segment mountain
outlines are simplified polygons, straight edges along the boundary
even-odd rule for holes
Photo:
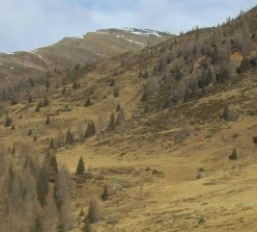
[[[76,66],[83,66],[93,64],[102,60],[108,58],[124,53],[134,51],[138,51],[148,46],[153,46],[168,39],[171,35],[167,33],[163,33],[150,30],[128,29],[107,29],[94,32],[90,32],[80,37],[69,37],[65,38],[53,45],[46,47],[37,49],[27,52],[16,52],[9,54],[0,54],[0,78],[1,82],[0,91],[0,96],[3,88],[5,92],[11,92],[18,88],[30,79],[37,81],[41,81],[50,73],[59,73],[67,70],[72,69]]]
[[[1,212],[0,218],[7,218],[2,225],[12,225],[10,232],[22,228],[24,232],[29,225],[18,222],[29,222],[35,227],[42,224],[51,228],[59,224],[69,231],[76,232],[81,231],[86,219],[90,220],[90,225],[94,231],[193,231],[254,231],[257,225],[254,217],[256,209],[256,146],[257,110],[256,106],[257,92],[256,78],[257,72],[257,7],[216,27],[193,30],[155,45],[107,58],[91,65],[84,65],[68,70],[49,74],[42,82],[20,86],[22,96],[2,101],[0,133],[3,153],[0,157],[0,183],[5,187],[0,189]],[[122,37],[124,33],[139,36],[159,38],[160,33],[149,30],[126,29],[115,34],[116,39],[136,40],[131,37]],[[39,217],[14,212],[17,221],[13,222],[7,210],[18,205],[22,206],[19,212],[33,208]],[[118,32],[116,28],[95,32],[102,35]],[[36,157],[42,160],[41,165],[33,161]],[[48,186],[51,194],[47,195],[44,186]],[[43,185],[34,182],[43,179]],[[51,191],[56,191],[53,200]],[[137,40],[137,45],[144,40]],[[26,200],[16,202],[21,198]]]

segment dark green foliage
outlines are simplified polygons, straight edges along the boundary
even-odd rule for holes
[[[48,181],[47,172],[45,167],[41,167],[41,168],[38,175],[36,183],[37,195],[38,200],[41,206],[44,207],[46,203],[46,199],[48,192]]]
[[[238,156],[236,150],[234,149],[232,153],[229,157],[230,160],[237,160],[238,158]]]
[[[69,128],[66,134],[66,141],[65,139],[66,144],[72,144],[74,142],[74,138],[72,133]]]
[[[58,167],[56,157],[54,153],[49,150],[46,154],[45,158],[44,163],[46,169],[47,175],[47,180],[50,182],[55,182],[57,178],[58,172]],[[53,144],[52,146],[54,146]]]
[[[94,135],[96,131],[94,121],[90,122],[89,122],[87,126],[87,128],[85,132],[84,137],[86,138],[90,137]]]
[[[76,174],[79,175],[83,175],[85,172],[85,167],[84,162],[82,157],[81,156],[77,165]]]
[[[107,129],[109,130],[107,131],[111,131],[110,132],[115,130],[116,126],[115,117],[113,112],[110,117],[110,119],[109,124]]]
[[[87,98],[84,104],[85,107],[88,107],[92,105],[92,103],[90,99],[91,98]]]
[[[4,126],[7,127],[11,126],[12,122],[12,118],[7,115],[6,117]]]
[[[101,194],[101,198],[103,201],[107,201],[109,196],[108,190],[108,186],[106,185],[105,184],[103,191],[102,196]]]
[[[115,89],[113,95],[115,98],[119,96],[119,89]]]
[[[50,124],[50,119],[49,114],[46,119],[46,123],[45,121],[46,125],[48,125]]]

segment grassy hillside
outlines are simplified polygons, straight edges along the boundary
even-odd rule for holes
[[[66,71],[48,76],[45,81],[25,86],[26,93],[20,101],[2,101],[0,133],[4,154],[9,153],[14,162],[24,156],[24,145],[39,159],[39,165],[45,161],[48,153],[56,157],[59,168],[64,164],[71,174],[71,193],[68,199],[70,216],[71,228],[67,226],[68,231],[80,232],[88,213],[88,208],[93,209],[93,222],[89,216],[91,231],[253,231],[256,226],[255,214],[257,201],[255,184],[256,154],[256,101],[257,96],[256,69],[256,8],[216,28],[198,29],[144,50],[123,54],[86,67],[78,66]],[[83,158],[85,165],[85,174],[76,174],[79,158]],[[104,188],[108,189],[107,199],[101,199]],[[63,211],[57,210],[59,219],[64,216]],[[58,182],[55,178],[51,184],[53,188]],[[51,231],[57,231],[54,226]]]

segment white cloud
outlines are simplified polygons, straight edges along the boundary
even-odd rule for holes
[[[147,28],[176,33],[188,30],[197,25],[202,26],[209,26],[222,22],[229,16],[235,16],[239,13],[240,9],[248,9],[256,3],[255,0],[174,0],[75,0],[2,0],[0,10],[0,51],[8,52],[18,50],[27,50],[53,43],[66,36],[75,36],[83,34],[88,31],[102,28],[117,27],[127,27]]]

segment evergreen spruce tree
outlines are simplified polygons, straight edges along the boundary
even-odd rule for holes
[[[117,116],[116,121],[116,126],[123,124],[125,120],[125,116],[124,112],[122,108],[120,108],[120,109]]]
[[[66,93],[66,87],[64,85],[63,88],[61,92],[62,95],[65,95]]]
[[[66,144],[72,144],[74,141],[73,135],[70,130],[69,128],[66,135]]]
[[[121,108],[119,104],[118,104],[116,108],[116,112],[118,112],[120,109]]]
[[[115,117],[113,112],[111,115],[109,124],[107,129],[109,130],[107,131],[111,131],[110,132],[115,130],[116,126]]]
[[[101,199],[104,201],[108,200],[109,195],[108,190],[108,186],[106,185],[105,184],[103,192],[101,196]]]
[[[77,165],[76,174],[79,175],[83,175],[85,173],[85,169],[84,162],[82,157],[81,156]]]
[[[230,160],[237,160],[238,158],[238,156],[236,150],[234,149],[232,153],[229,157]]]
[[[46,119],[46,123],[45,121],[46,125],[48,125],[50,124],[50,119],[49,114]]]
[[[46,203],[46,199],[48,192],[48,184],[46,168],[45,167],[41,167],[41,168],[38,175],[36,183],[37,195],[38,200],[41,206],[44,207]]]
[[[7,127],[11,126],[12,122],[12,118],[7,115],[6,117],[4,126]]]
[[[99,214],[96,202],[92,200],[91,200],[89,204],[88,214],[87,215],[87,219],[89,223],[96,223],[99,219]]]
[[[41,107],[42,107],[42,102],[40,100],[35,109],[35,112],[39,112]]]
[[[119,95],[119,89],[115,89],[113,95],[116,99]]]
[[[86,138],[90,137],[94,135],[96,131],[94,122],[92,121],[93,122],[89,122],[87,126],[87,128],[85,132],[84,137]]]

